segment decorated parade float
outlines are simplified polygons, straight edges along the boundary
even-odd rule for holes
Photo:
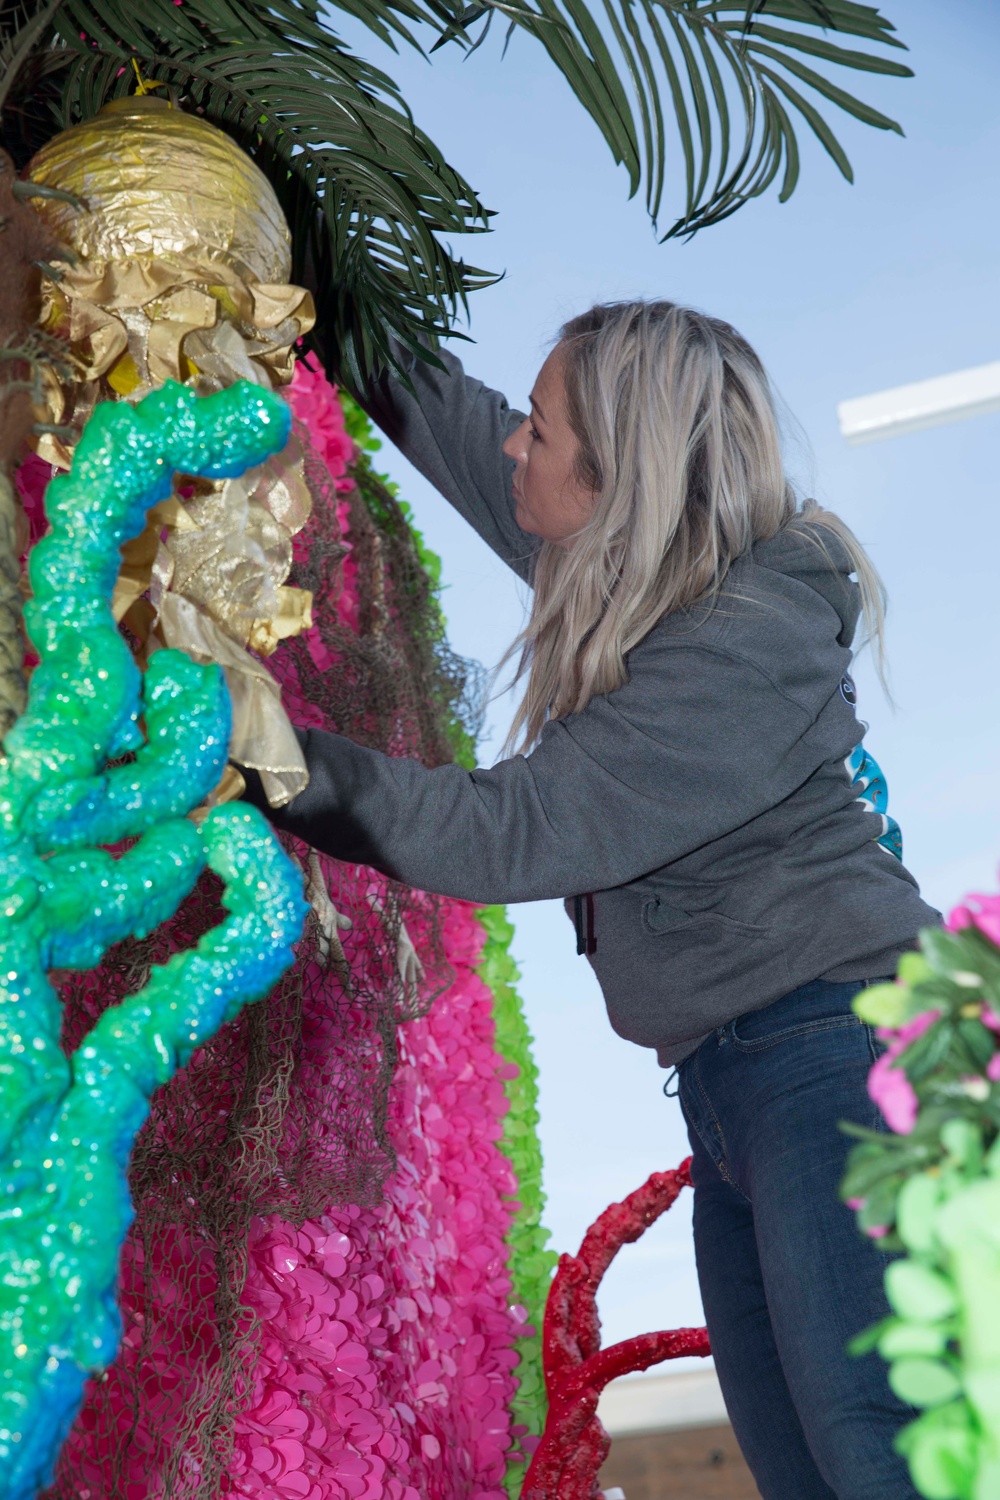
[[[708,1346],[703,1329],[650,1334],[602,1351],[594,1293],[613,1255],[675,1201],[686,1171],[664,1172],[605,1214],[556,1273],[543,1228],[535,1082],[505,913],[415,891],[276,835],[240,798],[239,764],[257,769],[274,807],[301,791],[307,774],[291,724],[333,729],[392,754],[474,765],[482,674],[449,651],[437,593],[439,567],[372,457],[379,446],[355,396],[402,344],[441,335],[483,274],[450,257],[439,234],[485,227],[485,210],[408,117],[389,80],[346,51],[312,7],[276,0],[265,10],[192,0],[53,4],[20,10],[3,43],[9,155],[0,160],[0,869],[0,1100],[0,1488],[6,1500],[496,1500],[592,1500],[608,1442],[595,1414],[599,1391],[614,1376]],[[847,1184],[865,1230],[908,1252],[890,1271],[894,1322],[873,1332],[901,1394],[929,1409],[905,1435],[925,1495],[985,1497],[1000,1467],[1000,1343],[979,1299],[1000,1275],[993,1084],[1000,970],[988,903],[963,911],[893,988],[861,1002],[894,1037],[879,1077],[908,1133],[861,1142]],[[817,87],[798,50],[857,67],[859,55],[809,33],[818,23],[891,45],[890,26],[865,6],[757,6],[798,30],[750,25],[744,4],[714,6],[713,46],[766,105],[764,125],[747,102],[747,135],[764,155],[734,159],[710,190],[679,94],[692,230],[798,169],[784,97],[828,141],[830,130],[775,66]],[[575,87],[595,60],[584,103],[657,211],[663,144],[641,130],[657,100],[648,72],[633,119],[612,64],[582,20],[505,4],[503,15],[539,39]],[[420,23],[461,46],[491,9],[373,5],[363,19],[379,35]],[[893,59],[866,53],[871,69],[905,73]],[[838,91],[870,124],[892,124]],[[691,82],[705,62],[682,48]],[[678,5],[673,28],[699,25]]]
[[[312,297],[288,281],[288,230],[268,182],[225,134],[143,92],[54,137],[31,161],[31,205],[11,205],[43,226],[54,261],[37,322],[47,419],[13,476],[27,545],[27,700],[6,737],[7,910],[7,1278],[0,1458],[10,1496],[107,1496],[498,1497],[519,1485],[544,1423],[539,1327],[554,1256],[544,1248],[534,1078],[503,911],[433,897],[277,838],[242,802],[229,755],[258,770],[275,806],[299,791],[306,775],[289,717],[432,763],[472,756],[478,672],[448,652],[434,588],[437,566],[368,456],[378,446],[360,409],[294,348],[312,324]],[[705,1344],[697,1333],[582,1373],[574,1433],[591,1428],[588,1487],[607,1445],[594,1418],[598,1390],[615,1372]],[[562,1367],[599,1349],[592,1267],[589,1305],[565,1311]],[[649,1220],[634,1216],[599,1239],[604,1262]],[[540,1459],[556,1480],[576,1442]],[[582,1317],[588,1329],[577,1358],[570,1346]]]

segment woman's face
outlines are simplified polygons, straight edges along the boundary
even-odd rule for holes
[[[505,441],[502,452],[515,461],[513,484],[517,523],[522,530],[558,545],[567,545],[591,516],[598,495],[578,478],[576,467],[579,444],[569,422],[563,369],[564,353],[558,344],[542,366],[530,397],[531,413]]]

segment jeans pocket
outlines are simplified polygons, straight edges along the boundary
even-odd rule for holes
[[[802,986],[771,1005],[736,1018],[727,1028],[727,1039],[737,1051],[749,1053],[763,1050],[785,1042],[831,1033],[865,1030],[864,1024],[852,1009],[852,1001],[866,986],[864,981],[841,983],[817,980]]]
[[[835,1031],[850,1029],[855,1030],[864,1028],[864,1023],[852,1013],[818,1018],[796,1024],[781,1026],[774,1030],[756,1031],[752,1035],[741,1034],[741,1023],[752,1020],[750,1016],[742,1017],[731,1023],[729,1030],[729,1041],[740,1052],[755,1052],[788,1041]]]

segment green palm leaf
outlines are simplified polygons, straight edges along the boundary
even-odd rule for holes
[[[850,181],[853,173],[845,153],[814,102],[800,92],[798,83],[870,126],[902,133],[898,124],[859,99],[799,55],[841,68],[898,77],[913,76],[909,68],[894,57],[841,45],[822,32],[901,49],[891,24],[873,7],[846,0],[662,0],[600,0],[599,19],[578,0],[528,0],[533,14],[514,16],[515,24],[535,35],[600,128],[616,160],[626,165],[632,194],[645,182],[647,208],[656,223],[669,176],[661,94],[670,98],[676,122],[685,187],[685,206],[663,238],[694,232],[729,215],[743,203],[765,191],[785,165],[781,199],[788,198],[799,176],[799,151],[787,105],[793,107]]]
[[[412,349],[422,336],[445,334],[470,293],[494,279],[451,253],[445,236],[487,230],[490,213],[415,122],[392,79],[349,50],[312,0],[12,0],[0,18],[0,97],[8,124],[37,132],[40,112],[49,111],[41,135],[85,117],[133,87],[132,61],[241,142],[272,180],[292,227],[298,275],[316,288],[319,316],[316,341],[329,367],[356,388],[389,359],[393,334]],[[805,122],[849,179],[851,165],[813,96],[879,129],[900,128],[818,69],[823,66],[902,77],[911,71],[892,56],[842,45],[830,35],[899,49],[892,27],[873,7],[844,0],[593,0],[458,0],[332,0],[339,10],[363,22],[383,44],[418,46],[422,34],[474,51],[494,16],[530,33],[545,49],[628,172],[632,193],[644,183],[647,206],[655,223],[671,181],[672,151],[684,180],[684,208],[665,236],[691,232],[722,219],[781,177],[780,198],[788,198],[799,177],[799,155],[792,115]]]

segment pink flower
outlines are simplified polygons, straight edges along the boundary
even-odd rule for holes
[[[869,1097],[877,1104],[890,1129],[900,1134],[909,1134],[914,1127],[919,1107],[917,1097],[903,1071],[892,1066],[893,1054],[885,1053],[875,1064],[869,1073],[868,1084]]]
[[[941,1013],[936,1009],[930,1009],[919,1014],[899,1028],[879,1027],[877,1033],[880,1038],[891,1042],[886,1056],[897,1057],[901,1051],[926,1032]]]
[[[966,897],[966,901],[954,908],[947,919],[946,926],[949,931],[956,932],[972,925],[993,943],[1000,947],[1000,894],[987,895],[975,893]]]
[[[929,1028],[938,1017],[938,1010],[930,1010],[920,1014],[899,1029],[879,1028],[878,1036],[889,1041],[888,1049],[875,1063],[868,1075],[868,1096],[876,1103],[890,1128],[898,1134],[909,1134],[914,1127],[919,1107],[918,1099],[902,1067],[894,1066],[894,1062],[906,1048]]]

